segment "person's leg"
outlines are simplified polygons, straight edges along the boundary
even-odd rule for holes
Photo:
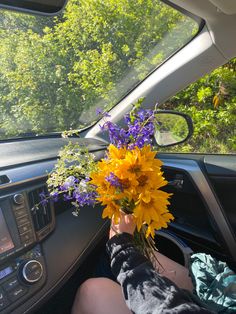
[[[179,264],[158,252],[157,251],[156,256],[158,261],[162,266],[162,267],[156,263],[156,268],[160,274],[168,278],[172,281],[180,288],[188,290],[189,290],[191,293],[193,289],[193,285],[191,279],[189,275],[189,270],[185,267],[180,264]]]
[[[76,295],[71,314],[131,314],[131,312],[126,305],[124,300],[120,286],[115,282],[109,279],[105,278],[93,278],[89,279],[82,284],[78,290]]]
[[[78,290],[76,296],[72,310],[72,314],[131,314],[125,303],[122,293],[121,288],[117,283],[109,279],[105,278],[93,278],[89,279],[82,284]],[[156,255],[157,259],[162,266],[162,268],[157,262],[156,268],[160,274],[168,278],[173,281],[176,285],[183,289],[191,291],[193,290],[193,286],[189,275],[188,269],[163,255],[157,252]]]

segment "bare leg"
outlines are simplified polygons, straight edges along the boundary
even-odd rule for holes
[[[112,280],[105,278],[92,278],[94,279],[89,279],[82,284],[78,290],[76,296],[73,306],[71,314],[131,314],[130,310],[127,307],[124,300],[120,286]]]
[[[116,283],[109,279],[105,278],[92,278],[94,279],[89,279],[82,284],[78,290],[76,296],[72,310],[72,314],[131,314],[125,303],[120,286]],[[178,287],[192,291],[193,288],[191,280],[188,274],[188,269],[159,253],[156,253],[157,259],[163,267],[163,270],[157,263],[156,267],[160,274],[168,278],[174,282]]]
[[[192,293],[193,287],[192,282],[189,273],[188,269],[172,260],[165,256],[157,252],[156,255],[157,259],[159,262],[163,267],[164,268],[161,267],[157,264],[155,265],[158,270],[160,274],[168,278],[172,281],[180,288],[188,290]]]

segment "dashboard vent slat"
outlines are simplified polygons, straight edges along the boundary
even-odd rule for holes
[[[29,203],[31,210],[32,217],[34,225],[36,231],[39,231],[43,229],[52,222],[51,208],[49,202],[45,204],[41,202],[40,195],[40,193],[44,193],[47,194],[46,186],[42,186],[44,187],[37,188],[29,192],[28,197],[29,195]]]
[[[6,184],[10,182],[10,178],[9,180],[8,176],[5,175],[1,175],[0,178],[0,185]]]

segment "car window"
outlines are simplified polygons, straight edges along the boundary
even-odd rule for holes
[[[168,148],[161,148],[161,151],[188,153],[203,153],[226,154],[236,154],[236,57],[229,62],[203,77],[170,99],[159,107],[161,109],[171,109],[188,114],[192,118],[194,127],[194,134],[189,140],[181,145],[175,146]]]
[[[96,111],[97,107],[107,110],[113,106],[161,63],[195,36],[200,26],[195,20],[160,1],[112,0],[69,0],[64,12],[59,17],[40,17],[20,14],[1,10],[0,15],[0,37],[1,41],[0,54],[0,139],[5,139],[13,137],[23,137],[73,129],[84,128],[97,120]]]

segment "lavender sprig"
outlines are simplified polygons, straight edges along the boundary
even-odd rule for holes
[[[145,109],[139,109],[140,105],[139,102],[137,106],[136,104],[130,113],[124,116],[125,123],[126,121],[127,128],[122,128],[115,124],[110,121],[106,121],[101,127],[100,125],[102,131],[108,131],[110,142],[119,148],[123,147],[127,147],[128,149],[132,149],[136,147],[142,148],[145,145],[152,144],[152,140],[154,135],[155,129],[154,123],[155,117],[155,110]]]

